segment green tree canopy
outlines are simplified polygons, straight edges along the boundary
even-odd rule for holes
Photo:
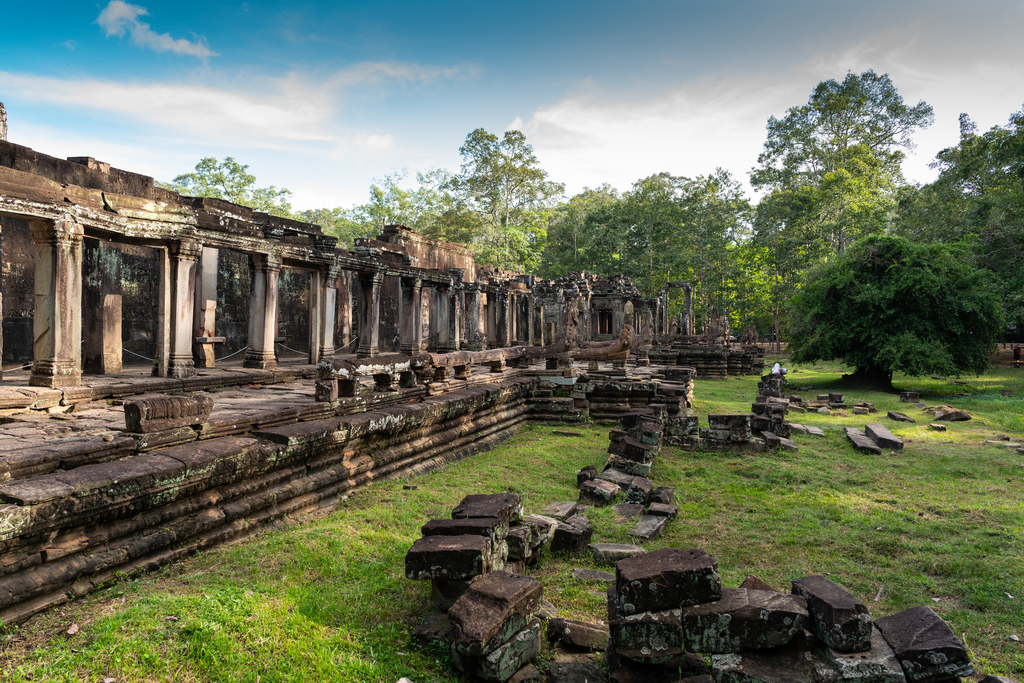
[[[964,372],[981,373],[989,367],[989,356],[1002,329],[1003,315],[997,297],[988,289],[984,272],[966,264],[956,250],[940,244],[915,244],[904,238],[892,236],[871,236],[853,245],[841,259],[823,264],[810,275],[804,288],[794,297],[790,339],[794,362],[840,359],[857,369],[853,377],[888,387],[895,372],[916,376],[927,374],[959,375]]]
[[[218,162],[215,158],[207,157],[202,159],[195,165],[195,172],[179,175],[166,187],[186,196],[219,198],[266,213],[289,218],[293,217],[288,199],[291,194],[290,190],[273,186],[262,188],[256,187],[256,177],[248,173],[249,166],[238,162],[232,157],[226,157],[223,162]]]

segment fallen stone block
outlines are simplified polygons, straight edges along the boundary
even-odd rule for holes
[[[675,504],[674,488],[665,486],[660,486],[652,490],[649,502],[671,505]]]
[[[636,475],[629,474],[616,468],[607,468],[598,475],[598,479],[611,482],[617,485],[624,490],[628,488],[631,484]]]
[[[628,459],[640,462],[652,462],[657,452],[657,446],[650,444],[645,444],[629,436],[625,436],[621,441],[609,443],[608,453],[621,456]]]
[[[582,515],[577,514],[563,522],[558,524],[555,530],[553,539],[550,546],[552,551],[561,551],[576,552],[581,550],[589,544],[593,532],[593,528],[588,518]]]
[[[413,629],[411,636],[414,643],[424,648],[440,646],[448,650],[452,640],[452,627],[446,613],[438,611],[430,613],[419,626]]]
[[[627,520],[643,516],[645,513],[645,508],[643,505],[632,503],[624,503],[613,506],[613,508],[617,516],[622,520]]]
[[[807,609],[811,617],[808,628],[829,647],[836,651],[850,653],[862,652],[871,647],[872,621],[867,607],[842,587],[822,576],[813,575],[794,580],[792,584],[792,593],[804,597],[807,602]]]
[[[599,543],[594,543],[589,545],[595,562],[603,564],[615,564],[620,560],[645,554],[646,550],[640,546],[629,544]]]
[[[534,619],[522,630],[515,634],[507,641],[486,655],[475,656],[471,655],[462,655],[456,652],[454,643],[452,647],[453,662],[458,670],[487,680],[506,681],[518,670],[540,653],[541,641],[541,625],[539,619]]]
[[[916,402],[920,401],[920,394],[921,393],[917,392],[904,391],[900,393],[900,402],[916,403]]]
[[[578,568],[572,570],[572,575],[579,580],[611,584],[615,579],[614,575],[604,571]]]
[[[648,515],[644,515],[640,520],[637,525],[630,533],[631,536],[642,539],[649,540],[661,535],[667,525],[668,517],[664,516]]]
[[[634,477],[626,491],[626,502],[642,505],[647,505],[650,494],[653,489],[653,482],[647,477]]]
[[[611,456],[606,464],[606,468],[613,468],[631,476],[649,477],[651,473],[652,463],[648,462],[641,462],[630,460],[622,456]]]
[[[852,409],[853,414],[858,415],[865,415],[871,412],[869,408],[865,406],[854,406]]]
[[[556,618],[548,621],[546,633],[548,640],[552,642],[558,642],[569,646],[597,651],[603,651],[607,648],[609,640],[609,630],[607,626],[569,619]]]
[[[525,515],[523,521],[523,525],[531,528],[533,533],[531,541],[532,548],[536,549],[548,544],[552,541],[558,524],[558,520],[542,515]]]
[[[509,531],[508,525],[503,523],[497,518],[450,519],[430,520],[420,528],[422,536],[429,536],[442,535],[446,536],[469,535],[479,535],[489,537],[495,546],[504,540]]]
[[[770,431],[766,431],[761,433],[769,450],[775,450],[798,451],[798,446],[791,439],[782,437]]]
[[[952,410],[950,411],[936,411],[934,415],[934,419],[944,421],[968,421],[973,418],[965,411],[957,410]]]
[[[797,423],[789,423],[789,425],[791,432],[801,434],[807,434],[807,429],[804,425]]]
[[[744,589],[722,588],[722,599],[716,602],[683,607],[684,644],[689,651],[715,654],[776,648],[786,644],[801,630],[808,617],[806,602],[803,597],[775,592]]]
[[[947,431],[947,425],[932,423],[928,426],[934,431]]]
[[[578,502],[569,501],[565,502],[555,502],[551,503],[545,507],[541,514],[553,518],[563,520],[575,514],[578,506]]]
[[[654,611],[720,600],[722,593],[717,563],[703,548],[685,549],[665,548],[619,561],[616,567],[616,584],[620,610],[625,614]]]
[[[847,437],[852,443],[855,449],[862,452],[877,455],[881,455],[881,449],[874,441],[867,437],[863,431],[852,427],[845,427],[845,432]]]
[[[543,594],[543,585],[535,578],[495,571],[474,581],[447,613],[453,628],[453,651],[463,655],[485,655],[509,640],[513,635],[526,627],[538,611]]]
[[[955,677],[964,677],[974,674],[974,669],[965,648],[946,623],[928,606],[920,606],[874,621],[877,627],[894,651],[910,683],[932,683]]]
[[[819,427],[811,425],[807,425],[806,428],[808,435],[819,437],[825,437],[824,431]]]
[[[442,579],[469,579],[488,572],[493,564],[492,547],[489,537],[476,535],[464,535],[462,536],[431,536],[418,538],[406,555],[406,577],[415,580]]]
[[[510,493],[499,493],[497,494],[474,494],[466,496],[452,512],[452,519],[467,518],[495,517],[507,525],[522,521],[524,514],[522,500],[519,495]]]
[[[599,507],[610,505],[621,495],[622,489],[617,485],[609,481],[602,479],[594,479],[583,483],[579,489],[579,501]]]
[[[648,515],[665,517],[673,520],[678,514],[678,507],[674,505],[669,505],[658,503],[652,503],[648,506],[647,513]]]
[[[871,627],[870,646],[866,651],[854,653],[840,652],[823,645],[820,649],[822,661],[815,661],[815,671],[818,683],[841,683],[845,682],[864,683],[905,683],[906,679],[897,657],[876,627]]]
[[[882,424],[870,424],[865,426],[864,432],[866,436],[876,443],[880,448],[888,450],[902,450],[904,443]]]
[[[589,662],[572,661],[555,662],[550,665],[548,683],[607,683],[599,667]]]
[[[436,609],[443,612],[447,612],[468,589],[473,579],[431,579],[431,598]]]
[[[508,548],[507,555],[507,559],[512,562],[525,561],[532,555],[534,548],[532,542],[533,530],[527,526],[519,526],[511,529],[503,540],[506,544]]]
[[[597,477],[597,470],[595,466],[591,465],[583,468],[577,472],[577,487],[581,486],[584,482],[592,480]]]
[[[608,593],[608,619],[610,639],[609,643],[618,655],[646,663],[665,663],[669,658],[684,654],[681,609],[624,613],[619,606],[622,599],[613,586]]]
[[[611,679],[617,683],[713,683],[707,664],[699,655],[688,653],[673,657],[662,663],[645,663],[620,656],[610,644],[604,655]]]
[[[800,632],[787,645],[770,650],[749,651],[742,653],[714,654],[712,658],[712,670],[717,683],[816,683],[812,656],[805,637]]]
[[[214,406],[213,398],[203,391],[179,396],[150,395],[124,400],[124,409],[126,432],[145,433],[159,432],[201,424],[208,419]]]
[[[902,422],[915,423],[915,420],[904,413],[896,411],[888,411],[887,414],[888,418],[895,421]]]
[[[759,578],[753,575],[748,575],[740,585],[739,588],[763,591],[775,591],[775,589]]]

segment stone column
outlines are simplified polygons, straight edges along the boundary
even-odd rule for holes
[[[462,311],[460,295],[463,287],[462,280],[465,269],[453,268],[449,270],[452,280],[452,285],[448,290],[447,304],[448,308],[448,348],[450,352],[458,351],[462,345]]]
[[[325,295],[325,275],[320,268],[309,272],[310,293],[309,297],[308,338],[309,352],[307,358],[308,363],[314,365],[318,362],[321,356],[321,345],[323,337],[322,325],[323,321],[323,311]]]
[[[687,335],[694,335],[694,329],[693,308],[692,299],[692,287],[688,284],[683,286],[684,294],[684,311],[686,318],[686,324],[683,333]]]
[[[178,378],[195,376],[195,366],[192,353],[196,278],[198,263],[202,253],[202,246],[194,240],[183,239],[170,244],[169,249],[168,289],[170,297],[170,327],[169,331],[170,345],[167,370],[167,376]]]
[[[533,292],[531,290],[527,296],[527,337],[526,344],[530,346],[535,345],[535,322],[534,318],[535,312],[535,301]]]
[[[311,358],[311,363],[315,363],[322,359],[333,355],[335,351],[334,341],[335,337],[335,320],[338,290],[337,291],[338,271],[337,267],[330,267],[318,273],[321,284],[320,288],[321,294],[318,308],[316,315],[319,321],[319,338],[317,344],[319,351],[315,358]],[[310,349],[314,347],[311,342]]]
[[[480,286],[475,283],[465,284],[465,291],[464,295],[466,320],[466,349],[472,351],[479,351],[484,349],[484,341],[480,329],[480,311],[481,307]]]
[[[361,288],[360,299],[358,304],[359,318],[359,341],[357,349],[357,357],[367,357],[377,355],[379,350],[380,291],[383,280],[383,271],[377,271],[373,273],[358,273]]]
[[[278,291],[278,282],[281,266],[281,258],[273,254],[252,254],[251,258],[253,267],[251,283],[250,310],[248,337],[248,344],[243,367],[268,370],[278,367],[274,346]]]
[[[114,374],[122,371],[122,304],[121,281],[121,256],[119,248],[107,245],[97,239],[85,238],[83,244],[83,351],[83,372],[97,374]]]
[[[40,220],[30,222],[35,254],[34,362],[29,382],[31,386],[53,387],[76,386],[82,382],[80,369],[82,320],[82,251],[83,227],[69,220],[52,221]]]
[[[418,278],[403,278],[401,288],[400,320],[399,324],[401,339],[400,352],[411,356],[420,352],[422,341],[422,281]]]
[[[495,302],[496,339],[495,344],[498,347],[506,347],[510,346],[510,294],[508,290],[498,288],[496,293]]]
[[[215,368],[215,347],[214,343],[218,294],[218,271],[219,249],[215,248],[203,247],[196,275],[193,334],[193,359],[196,368]]]
[[[352,333],[352,323],[351,272],[343,271],[336,284],[340,284],[338,290],[336,319],[337,331],[337,337],[340,347],[344,353],[351,353]]]

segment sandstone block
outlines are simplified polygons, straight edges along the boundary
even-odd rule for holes
[[[599,667],[589,662],[572,661],[555,662],[550,665],[548,683],[607,683]]]
[[[763,591],[774,591],[775,589],[759,578],[753,575],[748,575],[740,585],[740,588]]]
[[[674,656],[683,655],[683,631],[680,609],[626,613],[619,608],[622,600],[613,586],[608,593],[608,620],[611,645],[617,654],[637,661],[649,663],[662,663]]]
[[[877,455],[881,455],[881,449],[874,441],[867,437],[863,431],[855,428],[848,427],[844,428],[847,437],[852,443],[855,449],[862,452]]]
[[[634,477],[626,491],[626,502],[643,505],[647,505],[650,494],[653,489],[653,482],[649,479],[645,477]]]
[[[717,683],[817,683],[813,665],[813,659],[804,636],[801,632],[795,636],[789,644],[770,650],[749,651],[742,653],[716,654],[712,656],[712,669]]]
[[[968,421],[972,419],[970,415],[966,411],[956,410],[949,411],[936,411],[934,417],[936,420],[947,421]]]
[[[896,411],[887,411],[887,417],[892,420],[900,422],[906,422],[913,423],[916,421],[904,413]]]
[[[874,441],[880,448],[888,450],[902,450],[904,443],[882,424],[870,424],[865,426],[864,431],[867,437]]]
[[[626,520],[641,517],[645,514],[645,509],[643,505],[632,503],[622,503],[613,507],[619,519]]]
[[[862,652],[871,647],[872,621],[866,606],[847,591],[833,582],[822,576],[813,575],[794,580],[792,584],[792,593],[805,598],[810,616],[809,629],[829,647],[836,651],[849,653]]]
[[[494,571],[474,581],[447,613],[453,628],[453,651],[463,655],[486,655],[509,640],[513,635],[525,628],[539,610],[544,588],[538,579],[508,573],[503,571]]]
[[[530,527],[533,531],[533,535],[531,543],[533,548],[536,549],[548,544],[552,541],[559,522],[555,519],[542,515],[526,515],[523,520],[523,524]]]
[[[653,516],[661,516],[670,519],[674,519],[678,513],[678,507],[674,505],[668,505],[660,503],[651,503],[648,507],[647,514]]]
[[[717,563],[703,548],[681,549],[665,548],[619,561],[616,567],[616,584],[620,610],[623,614],[656,611],[720,600],[722,593]]]
[[[866,651],[855,653],[840,652],[826,646],[821,649],[824,661],[816,666],[816,672],[819,683],[838,683],[851,681],[855,683],[905,683],[906,679],[903,671],[894,653],[877,628],[871,627],[870,648]]]
[[[430,520],[421,527],[421,535],[426,536],[480,535],[489,537],[495,546],[503,540],[509,532],[509,526],[494,517],[482,518],[448,519]]]
[[[585,503],[600,507],[606,506],[612,504],[622,494],[622,489],[617,485],[609,481],[602,479],[594,479],[583,483],[580,487],[579,492],[579,499],[581,503]]]
[[[583,468],[577,472],[577,487],[581,486],[585,482],[594,479],[597,475],[597,471],[595,466],[591,465]]]
[[[510,493],[500,493],[496,494],[475,494],[466,496],[452,512],[452,519],[467,518],[495,517],[507,525],[513,522],[522,521],[524,514],[522,500],[519,495]]]
[[[546,506],[542,512],[542,515],[563,520],[575,514],[578,506],[578,502],[569,501],[567,502],[553,502]]]
[[[640,539],[649,540],[661,535],[667,525],[668,517],[664,516],[648,515],[644,515],[630,533],[630,535]]]
[[[664,486],[659,486],[652,491],[649,501],[651,503],[658,503],[670,505],[675,504],[674,490],[670,487]]]
[[[808,617],[806,602],[802,597],[769,591],[723,588],[721,601],[684,607],[682,615],[686,648],[691,651],[716,654],[776,648],[786,644],[801,630]]]
[[[201,392],[178,396],[168,396],[160,395],[142,396],[126,400],[124,404],[126,431],[136,433],[145,433],[160,432],[199,424],[207,420],[215,404],[211,395]]]
[[[614,468],[609,468],[598,474],[598,479],[609,481],[617,485],[624,490],[630,486],[635,476]]]
[[[528,559],[533,552],[532,539],[533,534],[531,529],[526,526],[520,526],[510,529],[504,540],[508,547],[508,560],[513,562],[522,561]]]
[[[460,536],[432,536],[422,537],[416,541],[406,555],[406,577],[415,580],[440,579],[468,579],[488,572],[493,564],[491,540],[487,537],[476,535],[464,535]]]
[[[603,651],[607,648],[609,640],[609,630],[607,626],[569,619],[555,618],[548,621],[546,633],[548,640],[552,642],[559,642],[565,645],[597,651]]]
[[[560,551],[577,552],[587,546],[593,533],[593,528],[587,517],[578,514],[571,517],[564,522],[557,525],[551,545],[551,551]]]
[[[539,619],[534,619],[522,630],[515,634],[507,641],[486,655],[475,656],[458,654],[453,643],[452,653],[455,666],[461,671],[486,680],[507,681],[514,673],[525,665],[539,653],[541,645],[541,625]]]
[[[620,560],[644,554],[646,550],[640,546],[628,544],[598,543],[592,543],[590,546],[594,560],[599,563],[604,564],[615,564]]]
[[[894,651],[910,683],[930,683],[944,680],[948,678],[969,676],[975,672],[963,645],[945,622],[928,606],[920,606],[874,621],[877,627]]]

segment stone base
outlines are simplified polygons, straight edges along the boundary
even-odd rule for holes
[[[35,360],[32,370],[32,374],[29,379],[29,386],[35,386],[53,388],[69,386],[79,386],[81,382],[81,373],[75,361],[54,359]]]

